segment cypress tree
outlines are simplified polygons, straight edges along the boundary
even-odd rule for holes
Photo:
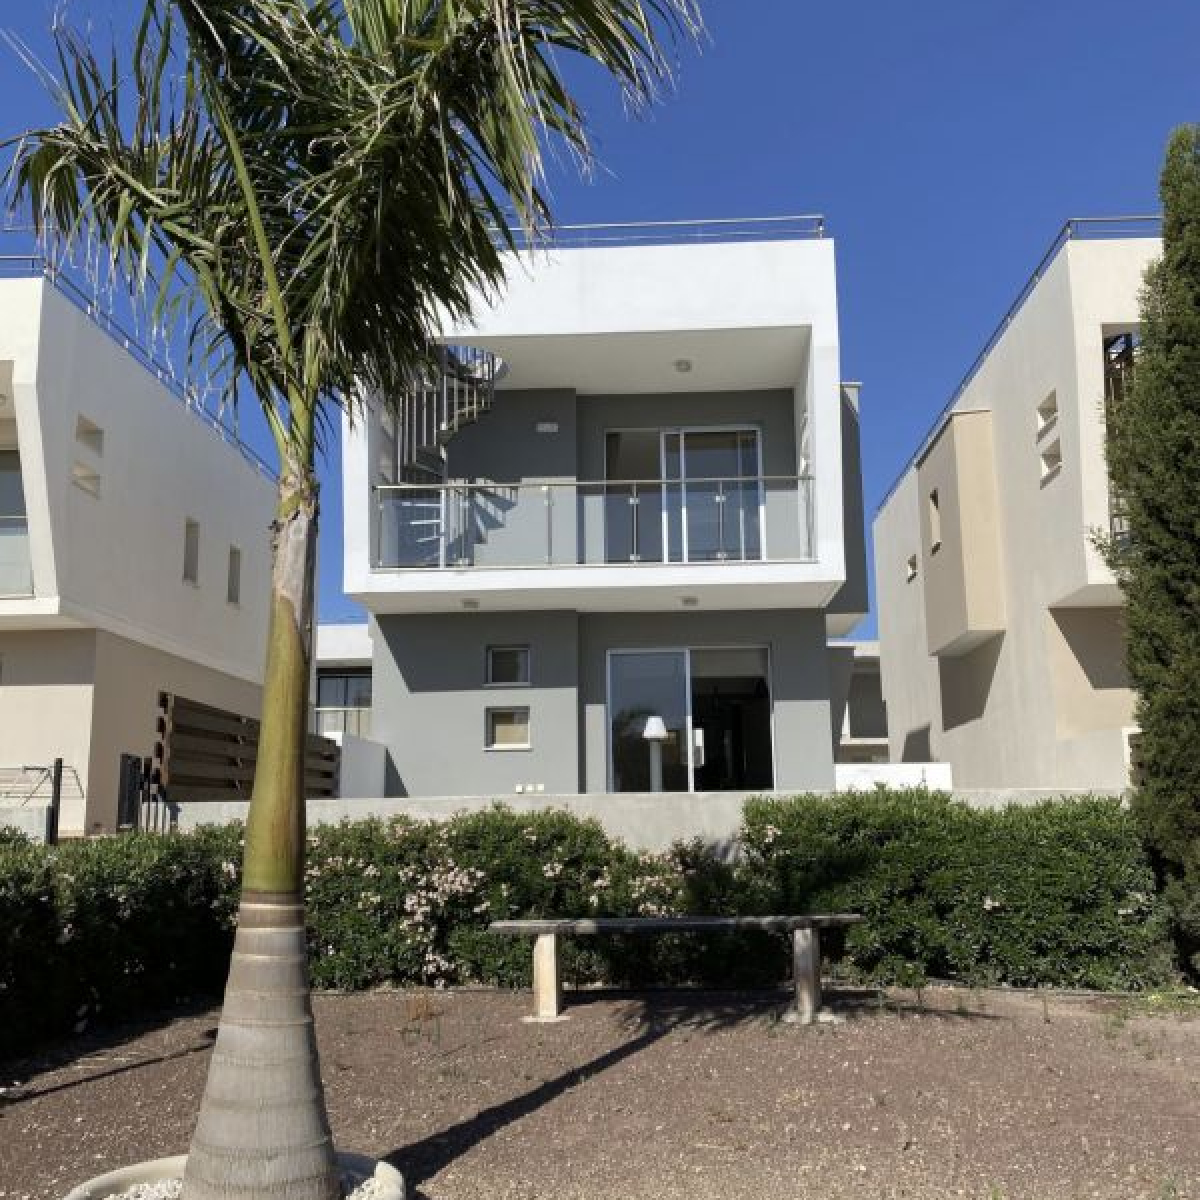
[[[1109,423],[1109,459],[1113,482],[1126,506],[1129,537],[1111,550],[1127,600],[1129,672],[1137,697],[1139,771],[1133,801],[1172,910],[1182,964],[1200,974],[1200,125],[1177,129],[1170,138],[1160,187],[1163,210],[1163,254],[1147,273],[1141,300],[1141,340],[1132,381]]]

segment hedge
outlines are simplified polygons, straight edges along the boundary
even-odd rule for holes
[[[698,843],[678,845],[665,855],[637,854],[606,835],[598,823],[555,811],[521,815],[499,806],[439,824],[406,819],[353,821],[310,831],[306,875],[311,973],[318,988],[470,984],[527,985],[531,966],[528,944],[487,934],[487,922],[500,917],[693,913],[726,914],[854,909],[868,918],[846,934],[841,963],[853,979],[912,984],[933,976],[969,982],[1133,989],[1157,985],[1173,975],[1162,909],[1133,821],[1113,799],[1071,800],[997,811],[974,811],[924,791],[752,801],[745,810],[742,860],[729,866]],[[0,831],[0,1054],[44,1037],[220,991],[235,921],[242,829],[229,826],[169,837],[144,834],[44,848]],[[563,948],[565,976],[578,982],[760,984],[784,978],[788,955],[780,936],[702,936],[570,940]]]

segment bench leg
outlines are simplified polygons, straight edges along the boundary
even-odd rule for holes
[[[559,976],[557,953],[557,937],[553,934],[541,934],[536,937],[533,953],[534,1021],[555,1021],[561,1019],[561,984]]]
[[[795,1006],[784,1016],[786,1021],[805,1025],[815,1023],[821,1004],[820,956],[819,930],[814,928],[802,928],[793,930],[793,975],[795,998]]]

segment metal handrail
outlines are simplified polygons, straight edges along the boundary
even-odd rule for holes
[[[732,476],[640,479],[574,480],[566,479],[531,479],[518,482],[494,481],[447,481],[443,483],[402,483],[372,484],[372,490],[379,492],[398,491],[477,490],[494,491],[559,487],[572,489],[593,488],[660,487],[683,485],[750,483],[793,483],[812,482],[816,477],[810,474],[801,475],[765,474]]]
[[[673,500],[714,505],[710,517],[716,537],[714,554],[684,552],[683,561],[814,561],[813,475],[749,474],[676,478],[586,480],[538,479],[509,483],[495,481],[403,482],[371,485],[374,528],[372,563],[375,570],[548,565],[590,565],[619,562],[659,561],[662,548],[654,536],[643,548],[641,533],[644,519],[653,527],[659,514],[644,518],[639,509],[646,502],[665,508]],[[795,524],[782,540],[797,535],[801,550],[767,555],[764,541],[786,511],[771,507],[780,484],[800,503]],[[506,527],[522,530],[513,546],[524,547],[518,561],[477,563],[474,551],[491,543],[490,533]],[[580,504],[580,516],[592,500],[606,504],[601,525],[588,534],[579,525],[574,538],[556,515]],[[521,498],[532,494],[545,513],[543,535],[530,541],[529,507]],[[628,503],[629,516],[618,521],[607,506],[612,501]],[[755,516],[749,524],[744,505],[755,495]],[[606,557],[593,556],[584,541],[598,534],[599,540],[590,545]],[[396,556],[384,548],[399,533]],[[385,525],[393,518],[401,522],[385,535]],[[566,534],[566,559],[558,538]],[[509,512],[516,512],[516,526],[509,525]],[[654,557],[642,558],[645,547]]]
[[[909,472],[922,458],[939,435],[953,410],[1052,263],[1066,244],[1073,240],[1107,240],[1131,237],[1150,237],[1161,236],[1162,215],[1127,215],[1112,217],[1075,217],[1066,221],[977,356],[970,366],[937,416],[918,447],[895,478],[877,507],[876,514],[883,510]]]
[[[146,370],[183,404],[185,408],[273,483],[277,476],[269,464],[235,433],[203,407],[193,403],[189,390],[175,378],[172,369],[155,357],[136,335],[129,332],[77,284],[44,254],[35,252],[21,255],[0,255],[0,278],[42,277]]]
[[[521,249],[540,248],[563,248],[596,246],[677,245],[697,242],[766,241],[805,239],[823,239],[826,235],[826,220],[820,213],[777,216],[559,225],[531,233],[522,227],[509,227],[508,234]]]

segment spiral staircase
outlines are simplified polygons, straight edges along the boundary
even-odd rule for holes
[[[431,379],[418,381],[397,405],[396,452],[397,482],[409,485],[396,499],[394,536],[405,566],[432,567],[470,563],[476,548],[501,521],[500,513],[512,504],[502,487],[454,485],[449,482],[446,447],[455,435],[490,412],[494,405],[496,385],[506,369],[503,360],[486,350],[466,345],[439,346],[437,369]]]

